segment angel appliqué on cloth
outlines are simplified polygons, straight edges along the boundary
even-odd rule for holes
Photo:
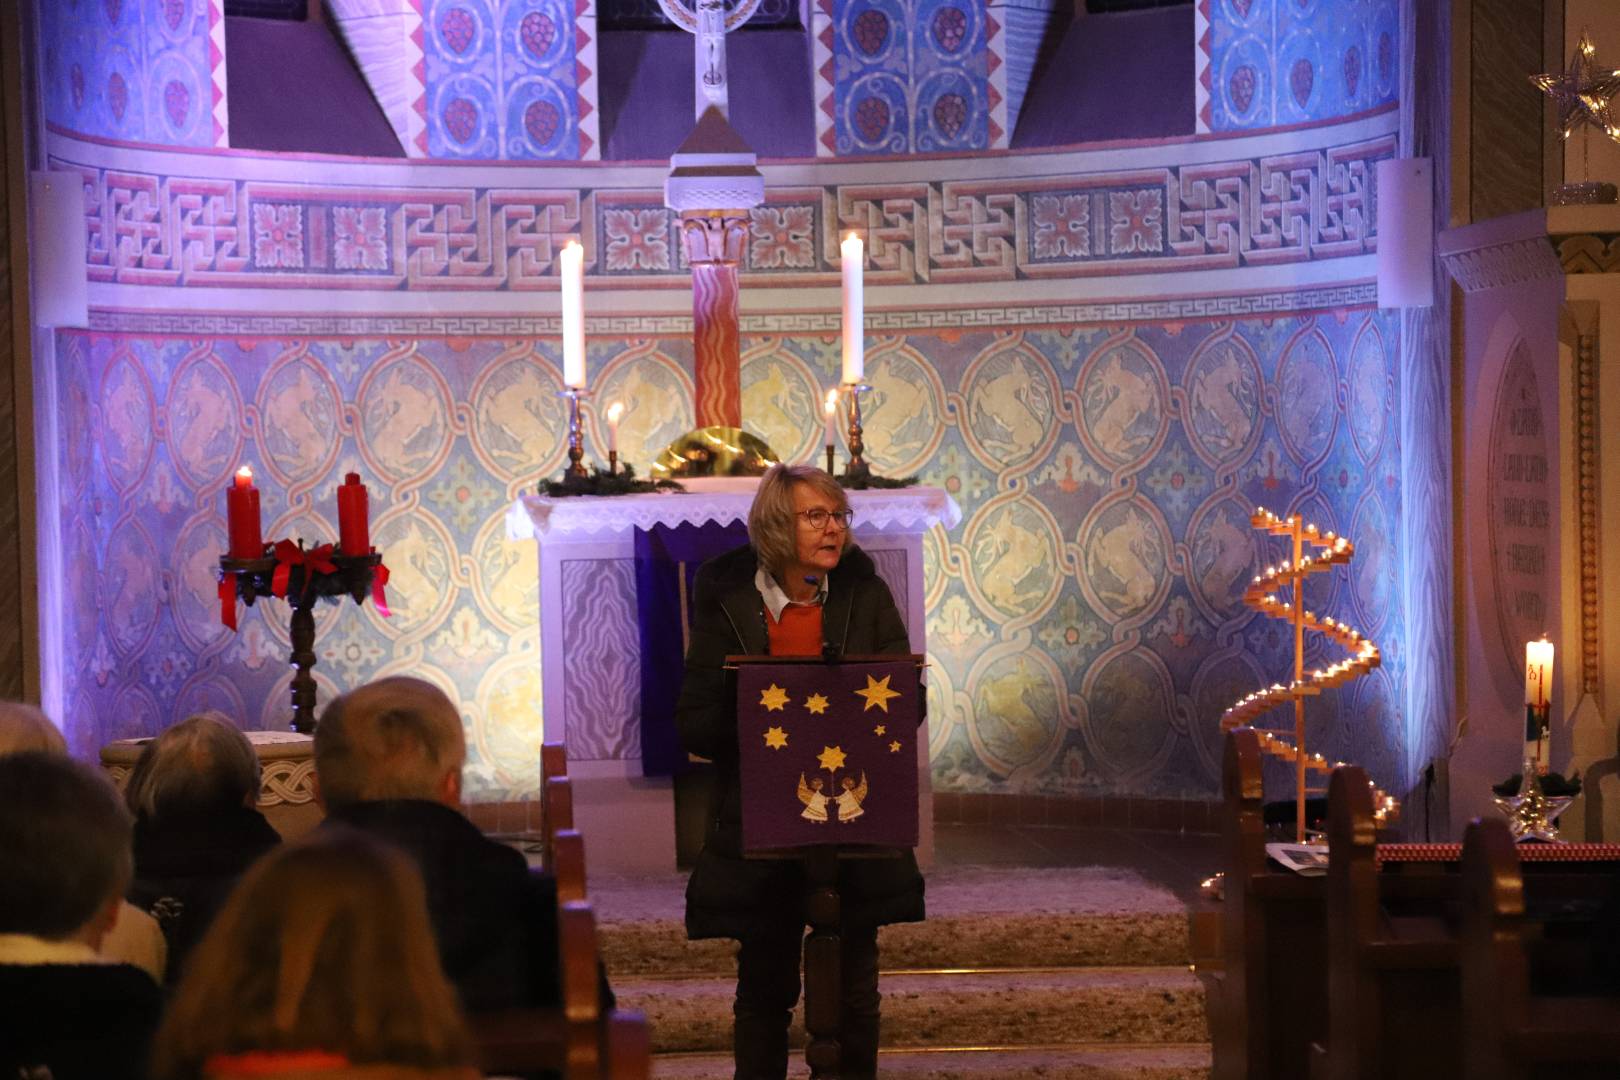
[[[801,773],[797,793],[799,799],[805,806],[800,817],[815,822],[825,822],[830,819],[829,802],[837,805],[837,820],[841,822],[851,822],[865,813],[862,804],[868,793],[868,782],[863,770],[859,783],[847,776],[841,781],[842,793],[830,797],[824,793],[825,783],[819,776],[809,780]]]

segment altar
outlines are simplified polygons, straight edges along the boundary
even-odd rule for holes
[[[566,745],[578,826],[588,839],[592,871],[644,873],[675,869],[675,806],[671,779],[644,775],[641,742],[640,651],[635,553],[635,530],[664,526],[745,523],[757,483],[756,477],[685,480],[686,492],[604,497],[522,497],[508,509],[508,537],[538,540],[542,682],[543,738]],[[921,488],[849,491],[855,541],[871,556],[905,620],[914,653],[926,652],[922,536],[935,523],[950,528],[960,521],[960,509],[943,489]],[[926,724],[918,733],[919,861],[927,866],[932,854],[932,809]]]

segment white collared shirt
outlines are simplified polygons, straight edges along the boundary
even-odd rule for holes
[[[828,575],[820,575],[817,594],[810,601],[802,602],[792,601],[770,573],[761,567],[756,572],[754,583],[766,606],[773,622],[780,622],[782,610],[791,603],[799,603],[803,606],[816,606],[825,604],[828,591]]]

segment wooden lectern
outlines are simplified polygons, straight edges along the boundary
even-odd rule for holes
[[[838,869],[840,859],[892,859],[916,845],[919,831],[915,753],[924,707],[923,656],[844,657],[729,656],[725,663],[735,677],[744,853],[747,858],[802,859],[807,883],[805,910],[811,931],[805,942],[803,994],[808,1042],[805,1058],[815,1079],[839,1076],[842,913]]]

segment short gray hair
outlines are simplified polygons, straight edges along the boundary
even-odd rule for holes
[[[38,706],[22,702],[0,701],[0,756],[29,751],[40,751],[66,756],[67,748],[64,736]]]
[[[250,742],[223,713],[208,709],[171,726],[146,744],[133,769],[126,790],[127,805],[138,817],[150,819],[177,812],[181,813],[241,806],[258,796],[262,768]]]
[[[762,477],[750,510],[747,525],[749,537],[760,566],[773,576],[780,574],[796,556],[798,520],[793,497],[794,489],[801,484],[808,485],[835,503],[840,510],[849,510],[849,503],[845,491],[830,474],[814,466],[778,464],[770,467]],[[850,544],[850,530],[844,529],[843,534],[845,549]]]
[[[437,799],[439,783],[451,769],[459,771],[465,759],[465,737],[460,714],[446,694],[432,683],[405,675],[382,678],[334,699],[321,714],[314,738],[314,760],[321,793],[329,806],[388,799]]]

